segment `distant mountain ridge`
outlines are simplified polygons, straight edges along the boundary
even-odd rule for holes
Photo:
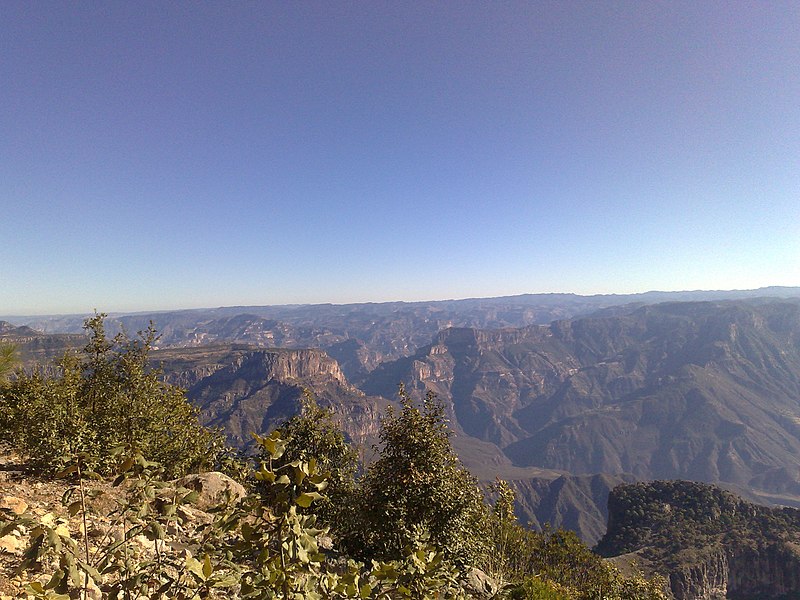
[[[306,348],[322,348],[338,359],[348,379],[358,386],[379,363],[410,355],[429,342],[441,330],[454,327],[485,329],[516,328],[585,316],[601,310],[627,310],[626,305],[640,305],[671,301],[699,301],[767,297],[800,298],[800,287],[770,287],[753,290],[662,292],[655,291],[636,294],[583,296],[569,293],[527,294],[514,296],[421,302],[400,302],[229,307],[123,314],[112,315],[106,322],[109,332],[122,327],[130,333],[145,329],[152,320],[161,334],[159,344],[163,347],[188,347],[220,342],[245,343],[269,347]],[[0,317],[17,325],[25,325],[46,333],[81,333],[85,315],[61,315],[49,317]]]
[[[651,291],[642,293],[582,295],[567,293],[544,293],[509,296],[408,302],[401,301],[372,303],[235,306],[201,309],[185,309],[112,314],[110,321],[117,321],[132,331],[145,327],[152,319],[162,333],[174,324],[192,327],[197,324],[247,314],[265,319],[278,320],[294,325],[315,323],[319,326],[337,328],[355,315],[365,315],[371,318],[381,318],[412,313],[422,316],[433,314],[465,321],[451,325],[487,328],[506,327],[519,327],[531,324],[545,324],[557,319],[566,319],[608,307],[639,303],[650,304],[673,301],[697,301],[747,299],[759,297],[791,298],[800,296],[800,287],[773,286],[749,290],[702,290],[669,292]],[[27,325],[39,331],[49,333],[80,333],[83,321],[89,314],[44,316],[0,316],[0,319],[15,325]]]
[[[774,492],[800,494],[797,478],[800,458],[800,300],[790,301],[671,303],[640,307],[623,316],[582,318],[517,329],[483,330],[459,328],[440,332],[433,344],[421,349],[413,356],[379,365],[361,387],[369,394],[386,394],[399,380],[418,390],[432,389],[450,405],[456,430],[499,446],[515,465],[561,470],[575,474],[630,473],[642,479],[681,478],[724,482]]]

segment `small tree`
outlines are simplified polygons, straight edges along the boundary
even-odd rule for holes
[[[489,520],[489,534],[490,546],[480,567],[499,582],[504,582],[522,579],[525,575],[524,570],[520,568],[520,558],[525,554],[521,551],[525,545],[527,533],[518,523],[515,514],[516,495],[514,489],[508,482],[498,478],[488,489],[496,498]]]
[[[401,385],[399,392],[401,408],[397,415],[391,409],[381,424],[380,438],[382,443],[379,459],[370,466],[359,490],[364,529],[353,545],[362,545],[361,552],[368,556],[391,560],[403,555],[403,550],[418,543],[420,537],[429,535],[431,543],[460,565],[475,564],[484,551],[487,510],[476,480],[460,463],[450,443],[450,433],[442,404],[429,392],[421,408],[416,407]]]

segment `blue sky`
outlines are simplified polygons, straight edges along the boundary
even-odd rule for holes
[[[736,289],[800,284],[800,4],[793,2],[79,2],[7,2],[0,7],[0,314],[143,310],[227,305],[436,299],[542,292],[610,293],[689,289]]]

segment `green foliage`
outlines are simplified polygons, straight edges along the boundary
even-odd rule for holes
[[[659,578],[649,580],[641,576],[626,577],[615,567],[590,550],[573,532],[561,529],[553,531],[548,529],[540,533],[520,527],[514,516],[515,493],[507,482],[497,480],[491,490],[497,498],[490,523],[491,549],[487,554],[483,564],[486,571],[500,581],[514,582],[510,590],[510,597],[533,600],[592,600],[597,597],[612,600],[664,600],[663,583]]]
[[[421,542],[405,548],[400,560],[389,562],[372,562],[369,566],[349,560],[338,566],[330,561],[321,546],[331,544],[328,527],[321,523],[316,515],[305,510],[316,504],[325,502],[324,492],[329,488],[329,475],[320,471],[320,462],[316,458],[284,460],[285,452],[293,446],[293,440],[283,438],[278,430],[266,438],[256,437],[265,460],[254,477],[265,484],[269,503],[262,502],[264,495],[251,496],[231,510],[222,513],[215,523],[215,530],[225,532],[224,543],[219,547],[237,569],[242,582],[241,598],[413,598],[432,597],[435,592],[444,597],[454,597],[457,589],[454,570],[444,559],[443,555]]]
[[[12,344],[0,344],[0,432],[10,431],[13,422],[9,400],[7,400],[4,388],[7,384],[8,375],[12,373],[18,362],[16,347]],[[7,443],[11,441],[5,435],[2,443]]]
[[[3,382],[18,364],[17,348],[12,344],[0,344],[0,382]]]
[[[380,436],[382,446],[379,459],[370,465],[358,492],[362,517],[361,526],[350,539],[351,547],[362,554],[389,560],[397,558],[417,539],[420,530],[428,531],[431,543],[460,565],[476,564],[485,551],[487,510],[476,480],[460,464],[450,444],[448,427],[442,406],[430,392],[421,408],[417,408],[401,386],[399,394],[401,406],[399,414],[390,411],[382,422]]]
[[[538,577],[527,577],[523,583],[512,590],[509,597],[513,600],[572,600],[573,597],[569,590],[558,584]]]
[[[727,491],[712,485],[686,481],[653,481],[619,486],[613,490],[609,498],[609,529],[597,547],[599,553],[610,556],[638,550],[662,572],[668,572],[698,563],[726,549],[735,548],[741,553],[772,548],[776,555],[792,560],[791,553],[786,550],[785,540],[795,538],[800,532],[800,511],[790,508],[773,508],[752,504]]]
[[[348,443],[331,410],[318,406],[314,397],[310,391],[305,391],[301,412],[281,425],[278,430],[279,435],[288,442],[282,454],[274,465],[278,468],[295,461],[308,461],[312,458],[316,459],[317,469],[327,474],[326,499],[314,503],[313,511],[319,518],[333,527],[332,535],[337,539],[345,523],[349,523],[359,518],[354,511],[355,476],[358,463],[357,455]],[[261,445],[260,460],[266,460],[265,451]]]
[[[67,354],[58,365],[59,375],[51,378],[39,371],[29,375],[22,374],[0,391],[2,415],[0,420],[3,436],[31,459],[31,464],[36,470],[53,473],[81,452],[92,458],[91,468],[102,474],[111,474],[118,460],[111,451],[120,446],[133,447],[163,465],[169,475],[179,475],[213,463],[223,449],[221,436],[199,425],[197,409],[187,401],[182,390],[159,381],[159,371],[149,368],[148,355],[157,337],[152,326],[132,340],[122,333],[110,340],[105,337],[103,314],[87,319],[85,326],[91,338],[82,354]]]
[[[521,581],[526,573],[522,554],[519,550],[524,547],[528,540],[530,532],[520,527],[514,514],[515,500],[515,492],[509,483],[498,478],[490,487],[490,492],[497,498],[490,516],[488,518],[488,534],[490,542],[488,549],[481,561],[481,566],[488,574],[500,582],[515,581]]]
[[[281,461],[288,443],[276,431],[265,439],[256,436],[264,460],[254,477],[263,484],[262,494],[253,496],[219,516],[216,522],[217,530],[226,534],[218,542],[229,562],[227,567],[239,569],[242,585],[242,598],[268,598],[277,595],[285,598],[308,597],[310,592],[321,585],[326,573],[323,565],[325,558],[319,549],[320,538],[327,533],[326,528],[317,526],[317,515],[305,514],[301,511],[324,498],[322,493],[328,485],[327,476],[318,470],[318,462],[313,456],[308,460]]]
[[[509,594],[510,600],[593,600],[599,598],[606,600],[666,600],[667,596],[663,592],[663,583],[660,579],[647,580],[639,576],[624,578],[610,565],[608,569],[609,575],[602,585],[589,589],[584,589],[556,582],[542,575],[526,577],[522,584],[514,587]]]
[[[664,598],[661,581],[656,580],[651,582],[641,577],[625,578],[618,569],[591,551],[577,536],[574,532],[560,529],[552,532],[546,531],[542,534],[532,534],[532,542],[525,551],[528,561],[529,572],[535,573],[543,579],[556,584],[569,591],[572,597],[581,600],[590,600],[597,597],[602,597],[611,600],[635,599],[640,600],[660,600]]]

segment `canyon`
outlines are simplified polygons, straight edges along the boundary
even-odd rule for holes
[[[593,297],[488,299],[445,303],[225,309],[113,317],[110,322],[131,331],[152,320],[161,334],[151,358],[166,380],[185,389],[208,425],[223,428],[229,443],[247,449],[251,432],[264,433],[297,412],[305,390],[312,391],[321,405],[331,407],[362,458],[369,461],[385,409],[395,403],[398,383],[418,398],[431,389],[443,405],[453,431],[452,442],[464,464],[486,485],[498,476],[510,482],[517,492],[517,516],[532,527],[563,526],[574,530],[591,545],[601,540],[615,525],[607,507],[609,494],[620,485],[655,480],[690,480],[715,484],[749,503],[800,507],[800,301],[795,290],[785,297],[683,298],[679,301],[618,303]],[[762,565],[760,580],[778,582],[769,594],[792,588],[794,574],[780,570],[792,555],[784,544],[749,555],[722,550],[686,560],[682,568],[669,572],[675,598],[745,597],[755,589],[740,566],[744,561]],[[26,368],[47,362],[83,340],[73,322],[61,317],[47,334],[32,326],[0,324],[0,340],[16,343]]]

